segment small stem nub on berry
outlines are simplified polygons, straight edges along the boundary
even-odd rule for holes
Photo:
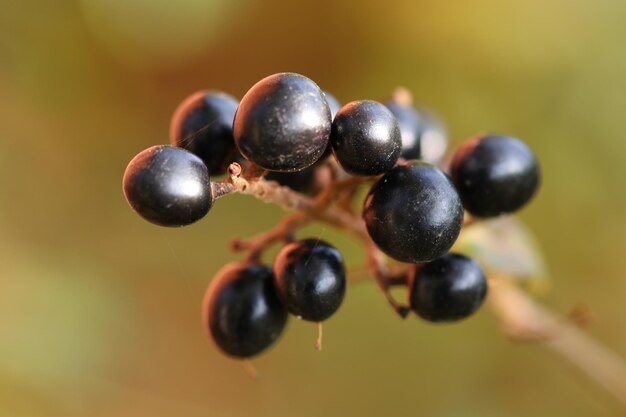
[[[397,87],[392,94],[392,99],[398,104],[406,106],[413,106],[413,97],[411,92],[407,89],[403,87]]]
[[[244,369],[248,376],[252,379],[257,379],[260,377],[259,373],[257,369],[251,360],[245,358],[242,362]]]
[[[234,185],[229,182],[211,182],[211,186],[213,198],[215,200],[231,193],[234,191]]]
[[[317,337],[315,345],[315,349],[319,351],[323,350],[322,349],[322,338],[323,334],[322,329],[322,322],[318,322],[316,323],[317,327]]]

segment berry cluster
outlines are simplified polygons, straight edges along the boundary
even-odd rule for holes
[[[466,318],[480,307],[487,293],[487,280],[479,264],[466,256],[449,252],[466,223],[514,212],[526,204],[537,191],[541,174],[534,154],[522,141],[508,136],[485,135],[468,140],[448,159],[444,159],[445,136],[437,118],[412,106],[403,90],[384,103],[368,100],[354,101],[342,106],[307,77],[292,73],[279,73],[260,80],[239,101],[226,94],[209,90],[193,94],[178,107],[172,120],[170,136],[172,146],[154,146],[139,153],[127,166],[123,181],[124,194],[131,207],[146,220],[162,226],[186,226],[204,217],[219,197],[235,192],[246,193],[297,211],[275,229],[247,241],[236,241],[232,248],[249,252],[245,260],[223,267],[211,281],[202,308],[205,327],[220,350],[231,357],[248,358],[266,349],[282,334],[289,312],[304,320],[320,323],[335,313],[343,302],[346,286],[346,272],[341,253],[331,245],[317,239],[295,240],[294,231],[309,221],[318,220],[346,230],[364,240],[370,268],[391,305],[404,317],[411,311],[429,322],[450,322]],[[271,243],[285,242],[271,268],[262,263],[261,254]],[[395,284],[408,287],[408,306],[400,305],[391,296],[388,289]],[[371,185],[361,209],[352,204],[360,185]],[[226,178],[215,182],[210,178],[225,174]]]

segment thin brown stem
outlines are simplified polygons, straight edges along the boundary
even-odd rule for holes
[[[397,103],[401,105],[408,106],[413,106],[413,97],[411,93],[407,88],[401,87],[396,87],[392,94],[392,100]]]
[[[322,349],[323,328],[323,326],[322,322],[317,322],[316,324],[317,332],[317,336],[316,340],[315,347],[316,350],[321,351]]]
[[[366,244],[366,251],[369,265],[375,277],[377,284],[391,306],[401,318],[405,318],[410,312],[410,307],[398,303],[393,297],[390,292],[390,287],[391,275],[386,263],[386,257],[368,237]]]
[[[504,333],[514,341],[539,342],[567,360],[610,393],[624,405],[626,405],[626,366],[623,359],[597,341],[592,338],[573,323],[543,307],[508,280],[495,278],[490,281],[490,294],[487,300],[493,312],[500,321]]]
[[[320,205],[313,199],[274,182],[267,181],[262,178],[252,177],[243,172],[239,164],[234,163],[229,167],[230,177],[222,182],[230,182],[233,186],[233,192],[251,195],[267,203],[275,204],[288,211],[299,211],[314,219],[347,231],[360,238],[365,238],[367,235],[363,221],[349,212],[332,206]]]
[[[251,360],[247,359],[243,359],[245,360],[242,360],[242,365],[247,375],[252,379],[257,379],[260,377],[259,373],[257,369]]]
[[[513,340],[539,342],[566,359],[619,400],[622,404],[626,405],[626,365],[622,358],[592,338],[566,319],[550,311],[536,302],[526,293],[504,279],[492,279],[490,287],[489,305],[500,321],[504,332]],[[366,244],[369,267],[387,300],[399,315],[403,317],[409,312],[409,308],[395,301],[388,290],[393,285],[406,285],[406,275],[390,273],[384,255],[371,241],[366,231],[364,223],[360,217],[346,209],[333,204],[321,204],[327,200],[317,201],[273,182],[266,181],[258,176],[258,169],[251,171],[254,175],[244,172],[238,164],[232,164],[229,168],[230,176],[225,182],[232,184],[232,192],[251,195],[268,203],[276,204],[287,210],[294,210],[301,213],[307,220],[316,220],[347,231]],[[258,236],[253,246],[260,247],[283,233],[279,226],[278,230],[264,237]],[[468,219],[466,225],[473,224],[474,220]]]
[[[377,178],[375,177],[364,177],[352,176],[339,180],[333,181],[323,190],[316,196],[315,201],[319,206],[325,206],[339,199],[343,195],[350,193],[352,196],[356,190],[360,185],[372,182]]]
[[[275,243],[281,241],[292,241],[296,229],[306,224],[310,219],[300,211],[284,218],[276,227],[268,231],[259,234],[251,238],[245,239],[232,239],[230,246],[232,251],[248,251],[247,261],[259,261],[262,251]]]

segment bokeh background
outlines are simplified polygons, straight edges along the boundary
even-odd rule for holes
[[[386,97],[398,84],[410,88],[418,102],[436,110],[446,121],[454,144],[478,132],[504,132],[524,138],[539,155],[545,178],[540,195],[520,214],[540,240],[551,271],[553,291],[543,301],[555,310],[566,312],[578,302],[588,305],[592,314],[588,332],[626,357],[626,256],[626,122],[626,3],[620,0],[331,1],[129,0],[0,0],[0,416],[357,416],[410,415],[439,416],[611,416],[625,413],[616,401],[559,358],[535,345],[513,345],[503,335],[487,310],[458,325],[432,326],[413,318],[403,322],[393,314],[372,282],[352,285],[342,309],[325,327],[325,348],[320,354],[313,349],[315,326],[292,320],[282,341],[255,362],[263,377],[252,381],[237,363],[220,356],[207,342],[200,324],[199,308],[207,283],[222,265],[238,258],[227,250],[228,239],[255,234],[275,224],[281,211],[244,196],[225,197],[202,222],[184,229],[158,229],[129,211],[120,189],[124,166],[140,149],[168,141],[169,117],[180,100],[198,88],[220,89],[240,97],[256,80],[278,71],[303,73],[343,101]],[[364,262],[359,243],[320,226],[304,232],[321,235],[341,248],[351,266]]]

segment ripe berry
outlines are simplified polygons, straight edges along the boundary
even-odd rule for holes
[[[169,146],[153,146],[141,152],[132,159],[126,169],[123,179],[123,191],[128,202],[134,211],[145,219],[153,223],[164,226],[184,226],[195,222],[205,216],[213,205],[213,199],[208,169],[202,160],[190,152],[183,149]]]
[[[460,320],[469,316],[477,310],[483,302],[487,292],[487,282],[484,274],[478,263],[465,256],[457,254],[449,254],[431,262],[411,268],[409,278],[410,285],[409,298],[411,308],[423,319],[434,322],[447,322]]]
[[[422,117],[414,107],[401,104],[393,100],[389,100],[384,104],[392,113],[398,121],[401,134],[402,148],[401,156],[407,160],[416,159],[420,159],[421,153],[420,141],[422,132]]]
[[[327,146],[331,127],[331,113],[323,93],[315,83],[304,76],[292,73],[278,73],[265,78],[254,85],[243,97],[235,115],[233,130],[236,145],[243,156],[263,168],[275,171],[291,172],[301,170],[315,163],[322,155]]]
[[[274,271],[278,292],[281,299],[291,313],[305,320],[320,322],[330,317],[340,306],[344,297],[346,284],[345,277],[345,270],[342,257],[337,249],[325,242],[315,239],[307,239],[285,245],[277,256],[274,263]]]
[[[319,185],[317,183],[317,168],[319,168],[319,164],[315,164],[300,171],[292,172],[269,172],[265,178],[269,181],[275,181],[282,185],[290,188],[295,191],[308,194],[312,194],[319,189]]]
[[[381,177],[372,187],[365,201],[363,215],[369,235],[381,250],[398,261],[416,263],[429,261],[444,255],[456,241],[462,226],[463,218],[463,208],[459,197],[450,179],[439,169],[427,163],[415,161],[405,165],[398,166]]]
[[[383,104],[373,101],[365,100],[351,102],[341,108],[334,118],[332,125],[331,142],[334,155],[345,171],[351,174],[367,176],[381,174],[393,168],[401,154],[401,134],[398,122],[392,113]]]
[[[273,344],[280,336],[287,322],[287,311],[280,301],[276,293],[271,269],[262,265],[233,263],[227,265],[220,270],[213,279],[205,295],[202,314],[205,327],[208,331],[211,338],[222,352],[230,356],[240,358],[248,358],[258,354]]]
[[[455,153],[451,166],[451,175],[462,199],[466,210],[477,217],[493,217],[501,214],[514,212],[526,204],[533,196],[538,188],[540,180],[540,171],[538,162],[534,154],[526,144],[516,138],[503,136],[482,136],[465,142]]]
[[[204,161],[212,175],[220,175],[225,173],[229,163],[237,159],[238,153],[234,143],[232,128],[234,116],[239,102],[230,95],[221,92],[201,91],[190,96],[181,103],[174,113],[170,127],[170,143],[174,146],[183,148],[197,155]]]

